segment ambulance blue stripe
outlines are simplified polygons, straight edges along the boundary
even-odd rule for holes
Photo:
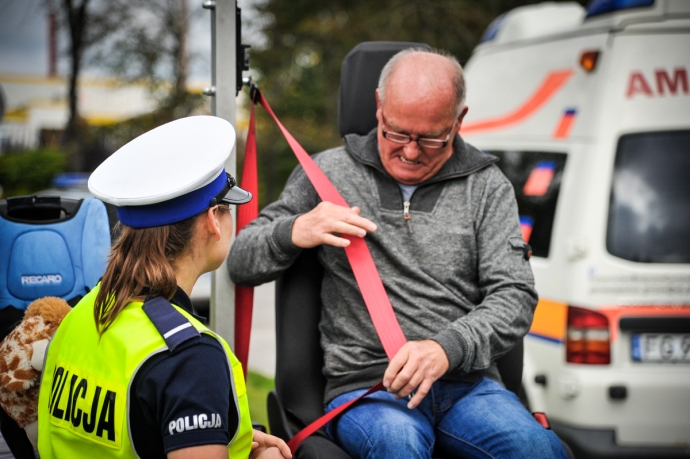
[[[535,338],[558,344],[562,344],[564,342],[563,341],[553,338],[538,334],[530,332],[529,334],[528,332],[528,336]]]

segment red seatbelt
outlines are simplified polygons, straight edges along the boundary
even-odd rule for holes
[[[314,433],[327,423],[357,402],[368,395],[383,389],[383,382],[379,382],[362,395],[356,398],[342,404],[319,418],[296,434],[287,444],[294,456],[294,454],[301,443],[304,440]]]
[[[363,238],[341,235],[352,242],[345,250],[374,326],[389,360],[393,358],[406,339],[398,322],[370,252]],[[323,172],[303,148],[286,129],[275,115],[262,93],[256,90],[254,94],[257,100],[272,117],[278,125],[294,153],[321,199],[345,207],[350,207]],[[257,196],[259,191],[251,186],[256,187],[256,154],[254,110],[252,105],[247,145],[241,187]],[[382,388],[382,383],[378,383],[359,398],[342,405],[318,419],[297,434],[287,443],[293,454],[302,441],[343,411],[363,397]],[[248,350],[249,335],[251,328],[251,302],[240,304],[237,301],[249,301],[247,296],[236,296],[236,347]],[[250,221],[240,221],[240,214],[238,210],[238,233],[241,228],[258,215],[258,207]],[[246,369],[247,363],[238,352],[238,358]],[[245,171],[254,176],[245,183]],[[239,341],[246,341],[246,345],[239,345]],[[237,314],[242,315],[241,319],[237,319]],[[236,295],[238,291],[241,287],[236,287]],[[254,165],[247,165],[250,160]]]
[[[254,103],[251,108],[242,177],[240,186],[251,193],[253,198],[250,202],[237,207],[237,222],[236,229],[237,233],[258,216],[258,183]],[[251,329],[253,306],[254,288],[235,285],[235,347],[234,351],[237,358],[241,362],[246,380],[248,369],[248,359]]]

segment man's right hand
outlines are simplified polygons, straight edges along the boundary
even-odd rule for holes
[[[300,216],[295,219],[292,230],[292,242],[297,246],[303,248],[311,248],[323,244],[331,245],[337,247],[346,247],[350,244],[349,240],[338,236],[334,234],[364,237],[366,233],[376,231],[376,226],[372,221],[360,216],[360,209],[356,207],[349,208],[326,202],[322,202],[312,210]]]

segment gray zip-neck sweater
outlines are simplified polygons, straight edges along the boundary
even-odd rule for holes
[[[360,207],[362,216],[376,222],[378,229],[365,238],[403,331],[408,340],[433,339],[440,344],[448,356],[451,368],[442,379],[471,382],[483,376],[501,381],[494,362],[528,332],[537,300],[531,268],[525,259],[513,187],[494,164],[496,159],[467,144],[458,136],[453,140],[454,153],[434,177],[419,185],[409,203],[404,203],[398,184],[386,173],[379,156],[375,129],[367,136],[347,135],[343,146],[320,153],[313,158],[350,205]],[[329,246],[320,246],[318,256],[325,270],[321,296],[324,305],[320,324],[321,342],[324,352],[324,373],[327,379],[325,402],[344,392],[371,386],[381,380],[388,363],[343,250]],[[299,165],[290,177],[279,199],[265,208],[256,220],[243,229],[232,246],[228,266],[232,281],[245,285],[256,285],[276,279],[299,255],[302,250],[291,243],[291,228],[296,217],[312,209],[321,201]]]

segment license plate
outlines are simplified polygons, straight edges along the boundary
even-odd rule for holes
[[[663,362],[690,363],[690,334],[674,333],[642,333],[632,335],[632,360],[639,362]]]

